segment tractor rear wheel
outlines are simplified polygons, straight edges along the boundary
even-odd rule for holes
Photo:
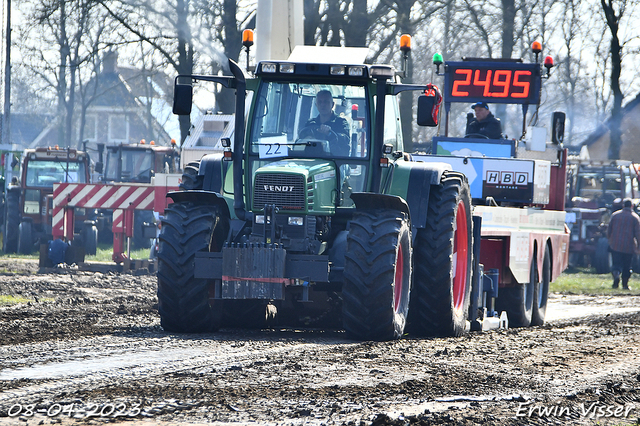
[[[412,272],[412,255],[410,221],[405,213],[387,210],[356,212],[351,221],[347,241],[344,274],[345,281],[342,292],[343,300],[343,325],[349,336],[355,339],[383,341],[400,338],[404,332],[409,304],[409,296]]]
[[[500,288],[496,302],[496,310],[499,312],[506,311],[508,318],[510,327],[528,327],[532,325],[534,302],[536,294],[537,268],[536,253],[531,263],[529,283],[517,284],[512,287],[508,287]]]
[[[20,210],[19,206],[20,188],[16,186],[10,186],[6,192],[5,215],[5,224],[3,240],[3,251],[6,253],[16,253],[18,249],[19,228],[20,222]]]
[[[200,160],[190,162],[185,166],[182,177],[182,181],[179,186],[179,190],[199,190],[203,188],[203,183],[204,177],[199,175]]]
[[[545,319],[551,272],[551,257],[548,247],[544,254],[542,269],[542,275],[540,278],[537,273],[537,264],[536,267],[536,275],[533,301],[534,299],[531,325],[543,325]]]
[[[205,205],[196,205],[190,202],[176,202],[166,208],[159,237],[158,262],[158,295],[161,324],[166,332],[207,332],[216,331],[220,326],[222,312],[218,302],[214,302],[212,295],[213,282],[209,280],[194,278],[195,253],[220,251],[229,229],[229,220],[215,206]]]
[[[468,183],[461,173],[446,171],[443,176],[439,185],[431,187],[428,208],[427,223],[424,229],[419,229],[416,237],[415,248],[415,266],[414,285],[412,291],[410,317],[411,331],[421,336],[459,336],[465,332],[470,302],[472,259],[472,232],[471,201]]]

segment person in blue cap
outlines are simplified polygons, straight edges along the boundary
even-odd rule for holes
[[[475,118],[471,112],[467,116],[467,123],[465,137],[475,137],[493,139],[503,139],[501,123],[499,119],[493,116],[486,102],[477,102],[470,107],[475,111]]]

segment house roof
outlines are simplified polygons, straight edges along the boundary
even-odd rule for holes
[[[600,124],[579,146],[588,146],[596,142],[610,130],[609,126],[611,121],[611,116],[605,122]],[[640,93],[634,99],[629,102],[622,108],[621,113],[622,117],[623,117],[638,106],[640,105]]]
[[[54,119],[52,115],[47,114],[19,113],[11,113],[11,121],[10,125],[11,129],[11,142],[16,145],[27,147],[45,130]]]

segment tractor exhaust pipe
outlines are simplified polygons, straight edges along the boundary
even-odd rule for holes
[[[246,213],[243,195],[242,164],[244,140],[245,136],[244,121],[245,100],[246,92],[246,82],[244,74],[239,66],[233,60],[229,59],[229,68],[236,80],[236,97],[235,120],[234,138],[233,161],[234,197],[234,210],[237,217],[241,220],[245,219]]]

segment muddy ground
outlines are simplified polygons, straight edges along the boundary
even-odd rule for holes
[[[170,335],[161,329],[156,309],[155,276],[84,272],[72,269],[38,275],[36,262],[4,261],[0,262],[0,295],[20,295],[31,301],[0,308],[0,425],[79,424],[121,423],[133,424],[432,425],[504,425],[635,424],[640,417],[640,299],[627,295],[583,297],[552,295],[547,325],[526,329],[513,329],[471,334],[461,338],[415,339],[410,336],[394,342],[356,342],[348,340],[340,330],[288,329],[252,330],[224,329],[217,333],[204,335]]]

